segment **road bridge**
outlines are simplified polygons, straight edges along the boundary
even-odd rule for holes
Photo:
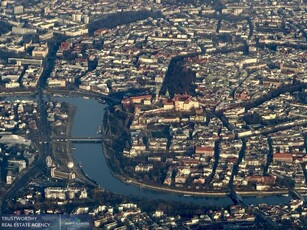
[[[292,190],[290,190],[290,194],[291,192],[293,197],[303,201],[304,203],[305,201],[305,199],[301,193],[294,189]]]
[[[229,196],[233,201],[236,205],[237,204],[244,206],[242,207],[246,207],[246,205],[243,201],[242,197],[233,189],[231,189],[229,195]]]
[[[55,137],[54,136],[53,141],[58,142],[65,142],[70,141],[74,143],[102,143],[100,142],[111,140],[107,138],[95,137]]]

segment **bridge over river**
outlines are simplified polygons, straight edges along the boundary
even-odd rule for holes
[[[65,142],[70,141],[74,143],[100,143],[105,141],[109,141],[111,139],[99,137],[53,137],[53,141],[58,142]]]

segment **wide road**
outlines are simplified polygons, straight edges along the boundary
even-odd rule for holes
[[[38,133],[33,134],[31,140],[38,148],[39,155],[37,160],[35,161],[17,177],[12,185],[6,189],[0,198],[0,214],[5,212],[9,200],[13,199],[16,193],[28,186],[29,182],[38,175],[46,173],[46,163],[45,161],[46,157],[52,153],[51,144],[51,131],[49,123],[47,119],[48,114],[47,111],[47,104],[44,100],[43,88],[46,84],[46,81],[50,74],[53,67],[46,59],[44,65],[44,70],[38,82],[38,85],[36,90],[38,98],[38,109],[39,119],[37,124],[38,128]],[[48,48],[54,48],[53,46]]]
[[[33,162],[32,164],[17,177],[12,185],[6,189],[0,200],[0,213],[5,212],[6,208],[7,201],[12,199],[16,194],[19,191],[27,186],[32,179],[41,174],[46,174],[46,165],[45,160],[47,156],[51,154],[51,146],[50,144],[51,138],[49,125],[47,121],[47,111],[46,104],[43,99],[43,91],[38,87],[38,111],[40,115],[40,119],[38,123],[38,127],[39,133],[35,135],[34,140],[32,137],[32,141],[38,146],[38,151],[39,155],[37,161]]]
[[[7,188],[1,197],[0,202],[0,214],[5,212],[5,211],[7,207],[7,202],[13,198],[16,194],[17,193],[28,185],[32,179],[36,177],[45,173],[46,164],[45,161],[45,155],[50,151],[50,147],[48,143],[43,145],[39,146],[39,156],[36,162],[35,162],[25,170],[16,178],[14,182],[11,186]]]

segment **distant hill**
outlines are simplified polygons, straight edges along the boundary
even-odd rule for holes
[[[195,86],[193,86],[192,82],[195,81],[196,77],[196,73],[190,69],[185,67],[184,66],[185,61],[183,56],[178,56],[171,59],[168,69],[165,76],[165,79],[161,88],[160,94],[165,96],[167,89],[168,91],[170,96],[173,97],[175,93],[176,94],[182,94],[187,93],[191,95],[194,95],[195,91]],[[195,54],[189,54],[192,56]]]
[[[90,36],[91,35],[93,35],[94,31],[103,28],[107,28],[109,29],[114,28],[119,25],[122,25],[131,23],[136,21],[143,20],[149,17],[155,18],[160,17],[161,17],[161,13],[160,12],[156,12],[145,10],[141,10],[143,11],[132,11],[120,12],[109,15],[104,18],[91,22],[88,27]]]

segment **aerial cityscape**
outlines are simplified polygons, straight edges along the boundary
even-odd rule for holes
[[[307,0],[104,0],[0,0],[0,225],[0,229],[260,229],[306,229],[307,223]]]

